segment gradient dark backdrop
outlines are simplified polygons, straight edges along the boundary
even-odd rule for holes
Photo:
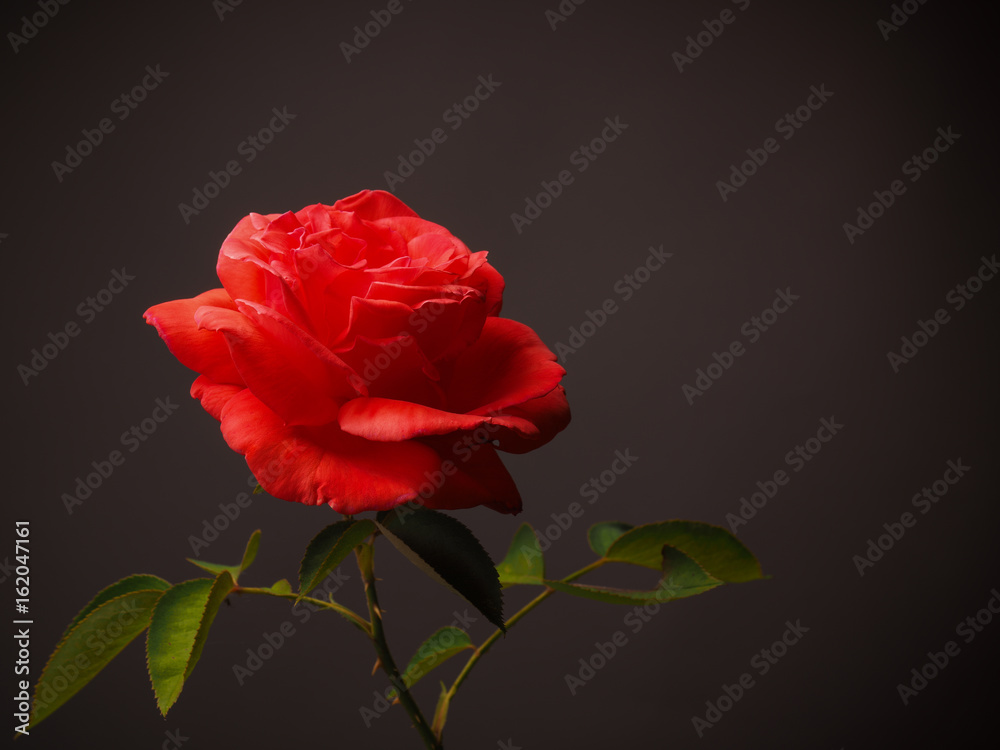
[[[622,622],[628,609],[557,596],[526,620],[477,668],[454,705],[446,740],[451,748],[758,747],[858,748],[953,745],[986,728],[992,737],[1000,624],[991,623],[906,707],[895,687],[955,635],[955,625],[986,605],[1000,580],[996,567],[997,279],[990,282],[896,375],[885,358],[996,250],[997,159],[992,53],[996,20],[981,5],[928,2],[886,40],[876,24],[894,11],[889,2],[782,2],[584,3],[553,31],[544,13],[552,3],[412,2],[348,64],[339,47],[385,3],[244,2],[223,17],[207,1],[183,3],[69,3],[15,53],[7,42],[3,92],[5,197],[0,223],[5,261],[8,431],[4,562],[13,560],[12,521],[29,519],[32,531],[33,681],[64,625],[98,588],[131,572],[153,572],[174,581],[194,577],[189,538],[245,487],[248,470],[187,391],[194,375],[176,362],[140,315],[149,305],[215,287],[214,262],[224,235],[249,211],[278,212],[385,186],[384,175],[487,75],[502,84],[397,190],[403,201],[489,256],[508,282],[503,314],[531,325],[554,348],[659,244],[674,255],[565,365],[574,422],[544,450],[507,460],[526,502],[518,520],[480,509],[459,514],[498,560],[521,519],[542,528],[579,498],[579,487],[627,448],[639,459],[548,552],[550,572],[568,572],[590,560],[584,530],[601,519],[643,522],[678,517],[719,523],[830,416],[845,428],[739,532],[773,578],[669,605],[634,636]],[[157,713],[137,643],[23,743],[25,747],[64,748],[81,741],[154,750],[179,729],[185,748],[285,746],[404,748],[419,745],[398,708],[366,727],[358,712],[386,682],[369,674],[373,656],[357,632],[331,614],[300,624],[278,600],[242,599],[222,609],[201,662],[166,722]],[[202,555],[225,563],[237,559],[250,532],[263,528],[263,545],[250,579],[263,585],[295,574],[299,554],[333,513],[260,496]],[[430,632],[467,607],[384,548],[378,561],[391,641],[401,661]],[[973,469],[862,578],[851,560],[958,457]],[[82,505],[69,516],[60,497],[166,396],[182,406]],[[704,367],[786,286],[801,298],[691,407],[680,390]],[[616,115],[629,128],[520,235],[509,218]],[[822,84],[834,95],[726,202],[715,184],[774,132],[774,123]],[[123,266],[135,279],[26,387],[16,370]],[[617,630],[627,630],[629,644],[573,697],[564,678]],[[241,687],[231,668],[288,618],[298,632]],[[690,720],[748,670],[757,684],[699,740]],[[849,243],[841,226],[900,177],[908,189],[866,234]],[[107,115],[116,129],[61,183],[50,165]],[[243,171],[187,225],[177,208],[232,158]],[[901,173],[902,164],[949,126],[962,137],[914,184]],[[736,20],[681,73],[671,57],[726,7]],[[170,74],[125,121],[116,120],[110,103],[157,65]],[[249,165],[236,153],[240,143],[267,123],[275,106],[296,117]],[[798,618],[810,631],[763,677],[749,663]],[[17,33],[36,2],[7,3],[0,31]],[[437,687],[431,678],[415,692],[431,710]],[[356,572],[340,595],[359,605]],[[482,620],[471,627],[477,641],[491,631]],[[528,592],[508,593],[510,613]],[[12,576],[0,589],[12,601]]]

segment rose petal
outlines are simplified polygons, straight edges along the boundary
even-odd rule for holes
[[[147,323],[154,326],[168,348],[182,364],[218,383],[244,384],[234,364],[224,337],[219,333],[200,329],[195,320],[195,313],[200,307],[209,306],[235,310],[236,306],[224,289],[212,289],[193,298],[169,301],[149,308],[143,315]]]
[[[201,308],[197,314],[198,324],[209,330],[220,331],[226,338],[233,360],[251,391],[290,424],[316,425],[329,423],[335,419],[340,402],[358,394],[348,381],[352,374],[340,360],[313,338],[273,311],[253,303],[240,301],[240,311],[222,310],[218,308]]]
[[[239,221],[236,226],[223,242],[217,264],[217,272],[220,280],[232,299],[248,299],[260,302],[264,297],[264,276],[267,271],[268,251],[252,238],[267,222],[278,218],[280,214],[263,215],[251,214]]]
[[[406,335],[386,339],[372,340],[359,336],[351,349],[336,352],[356,373],[356,386],[367,388],[367,395],[411,402],[437,408],[444,407],[445,398],[439,382],[440,376],[438,371],[422,352],[414,337]]]
[[[522,500],[515,483],[492,445],[473,441],[469,435],[459,439],[440,437],[424,440],[434,446],[442,456],[442,473],[444,477],[432,475],[434,490],[429,496],[430,487],[424,487],[421,497],[424,505],[437,509],[463,509],[483,505],[501,513],[516,514],[522,511]]]
[[[556,361],[556,357],[527,325],[508,319],[492,317],[486,319],[482,333],[477,341],[456,360],[449,381],[445,386],[449,411],[471,414],[495,413],[545,395],[557,386],[565,371]]]
[[[215,383],[205,376],[199,376],[192,385],[190,392],[192,397],[199,399],[203,408],[217,420],[221,420],[221,412],[230,399],[244,390],[246,390],[245,386],[241,386]]]
[[[502,413],[505,418],[524,420],[536,426],[538,434],[532,435],[524,431],[501,430],[494,436],[498,442],[497,449],[512,453],[525,453],[540,447],[550,441],[557,434],[567,427],[570,421],[570,411],[564,388],[561,384],[544,396],[531,400],[519,405],[505,408]]]
[[[369,398],[361,397],[345,403],[337,416],[342,429],[350,434],[376,441],[399,441],[430,435],[441,435],[460,430],[471,431],[485,425],[507,428],[530,438],[539,436],[539,429],[527,419],[507,415],[491,416],[456,414],[409,402],[382,398]]]
[[[380,190],[364,190],[352,196],[339,200],[334,204],[333,209],[339,211],[356,213],[362,219],[372,221],[392,216],[418,216],[415,212],[393,194]]]
[[[233,397],[222,411],[222,432],[229,446],[244,455],[257,480],[267,492],[279,498],[311,504],[328,504],[340,513],[351,514],[374,510],[386,510],[418,497],[419,490],[441,469],[441,458],[433,448],[416,441],[400,443],[376,443],[346,434],[334,424],[320,427],[288,426],[248,390]]]

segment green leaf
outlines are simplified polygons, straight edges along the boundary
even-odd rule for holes
[[[292,594],[292,586],[287,579],[281,579],[272,585],[269,590],[274,593],[280,595]]]
[[[676,548],[695,561],[712,576],[724,582],[742,582],[763,578],[759,563],[750,551],[730,533],[721,527],[694,521],[668,521],[636,527],[624,533],[609,546],[604,557],[609,560],[629,563],[653,569],[660,569],[663,561],[662,548],[666,545]]]
[[[146,590],[157,590],[164,591],[170,588],[170,583],[156,576],[144,574],[139,574],[126,577],[102,590],[73,618],[60,640],[61,643],[73,628],[77,625],[91,612],[105,602],[131,592]]]
[[[190,558],[185,559],[203,570],[216,575],[227,571],[234,580],[238,579],[240,569],[240,565],[227,565],[211,563]]]
[[[661,557],[661,566],[663,573],[659,586],[652,590],[633,590],[583,584],[569,583],[562,581],[545,581],[546,585],[558,591],[581,597],[614,604],[641,604],[662,603],[703,593],[723,584],[722,581],[710,575],[692,559],[678,550],[669,546],[663,546]]]
[[[299,576],[299,597],[305,596],[327,577],[359,544],[376,531],[376,524],[370,520],[349,520],[345,519],[328,526],[318,533],[309,543],[300,565]]]
[[[239,569],[239,574],[242,574],[252,564],[256,557],[259,546],[261,534],[261,529],[255,530],[248,541]],[[234,576],[234,582],[238,576]]]
[[[230,573],[224,570],[214,579],[197,579],[178,584],[163,594],[153,612],[147,639],[147,659],[150,676],[160,712],[165,716],[179,696],[185,680],[189,677],[203,650],[210,627],[222,603],[235,585]]]
[[[148,590],[133,590],[103,601],[92,608],[75,624],[57,646],[43,670],[35,689],[30,726],[34,727],[66,702],[91,680],[126,646],[148,626],[153,609],[164,592],[159,587]]]
[[[430,577],[454,591],[471,603],[492,623],[505,633],[502,592],[497,571],[492,561],[478,540],[466,526],[450,516],[421,506],[414,507],[405,505],[378,514],[377,521],[380,530],[399,551]]]
[[[599,523],[591,526],[588,532],[588,541],[592,550],[601,557],[605,556],[610,545],[626,532],[634,528],[633,525],[621,522],[613,521]]]
[[[500,582],[504,587],[514,584],[541,584],[545,574],[544,558],[534,529],[527,523],[523,523],[518,529],[512,540],[504,560],[496,566]]]
[[[258,483],[251,493],[254,495],[260,494],[264,492],[266,492],[265,491],[261,484]]]
[[[401,676],[405,685],[410,689],[424,676],[453,656],[463,651],[474,647],[467,633],[457,627],[447,626],[440,629],[430,636],[418,649],[411,659],[405,671]],[[397,691],[393,690],[387,697],[391,700],[395,697]]]
[[[238,580],[239,576],[251,565],[255,558],[258,550],[261,532],[259,529],[254,531],[247,543],[241,563],[238,565],[224,565],[197,560],[190,558],[185,559],[200,568],[217,576],[224,571],[229,573],[234,582]]]

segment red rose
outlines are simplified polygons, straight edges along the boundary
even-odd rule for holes
[[[244,456],[261,485],[275,497],[310,504],[326,503],[343,514],[386,509],[416,499],[432,508],[462,508],[485,505],[502,512],[519,513],[522,499],[494,448],[518,454],[543,445],[569,423],[569,408],[560,381],[565,372],[531,328],[499,316],[504,283],[483,252],[473,253],[442,226],[423,220],[393,195],[381,191],[365,191],[329,206],[316,204],[293,213],[246,216],[223,242],[216,270],[224,287],[151,307],[144,315],[181,363],[199,373],[190,392],[219,421],[226,443]]]

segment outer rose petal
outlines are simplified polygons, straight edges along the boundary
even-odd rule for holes
[[[345,432],[374,441],[401,441],[429,435],[441,435],[456,431],[471,431],[485,424],[501,426],[537,440],[540,436],[538,428],[526,419],[504,415],[494,416],[455,414],[410,402],[381,398],[357,398],[348,402],[341,408],[338,418],[341,427]]]
[[[248,314],[216,308],[200,308],[197,320],[202,327],[225,334],[233,359],[253,393],[282,416],[288,423],[322,425],[334,421],[339,407],[337,398],[357,395],[348,382],[349,371],[331,352],[324,358],[301,338],[275,321],[276,315],[265,308],[244,306]]]
[[[191,396],[200,400],[202,407],[217,420],[221,420],[221,412],[230,399],[245,389],[245,387],[226,384],[218,384],[213,382],[205,376],[199,376],[191,386]]]
[[[452,476],[443,480],[443,487],[424,501],[425,506],[437,509],[461,509],[483,505],[502,513],[516,514],[522,511],[522,500],[515,483],[491,444],[487,443],[478,444],[468,439],[450,436],[431,438],[425,441],[435,446],[444,457],[443,466],[453,472]]]
[[[521,418],[535,425],[538,431],[534,436],[519,431],[503,430],[498,432],[495,437],[498,441],[498,449],[509,453],[525,453],[540,447],[548,442],[558,433],[567,427],[570,421],[570,411],[564,387],[560,385],[544,396],[503,410],[503,416],[510,418]]]
[[[424,491],[429,494],[426,504],[430,507],[471,507],[484,504],[504,509],[511,507],[510,487],[500,481],[487,489],[477,477],[494,477],[497,471],[487,456],[477,457],[493,448],[485,445],[468,464],[471,470],[446,479],[438,490],[433,483],[436,477],[443,477],[441,456],[430,446],[416,441],[397,443],[376,443],[342,433],[335,424],[321,427],[288,426],[246,389],[231,398],[222,412],[222,433],[230,447],[244,455],[258,482],[274,497],[310,504],[328,504],[340,513],[351,514],[372,510],[386,510],[416,498]]]
[[[148,324],[153,325],[170,350],[182,364],[218,383],[243,384],[242,379],[231,357],[225,339],[220,333],[200,329],[195,320],[195,311],[202,306],[212,306],[235,311],[236,306],[224,289],[212,289],[193,298],[169,301],[149,308],[143,315]]]
[[[481,503],[501,513],[518,514],[522,509],[522,500],[515,483],[491,444],[483,444],[462,467],[463,472],[467,474],[487,492],[495,498]],[[433,507],[473,507],[468,505],[452,506],[432,506]]]
[[[457,413],[480,414],[495,413],[545,395],[557,386],[565,371],[556,361],[556,357],[527,325],[508,319],[492,317],[487,318],[480,338],[456,360],[450,381],[446,387],[449,410]]]
[[[393,194],[380,190],[364,190],[354,195],[336,202],[333,206],[333,210],[356,213],[361,219],[371,221],[394,216],[417,216],[417,214]]]

